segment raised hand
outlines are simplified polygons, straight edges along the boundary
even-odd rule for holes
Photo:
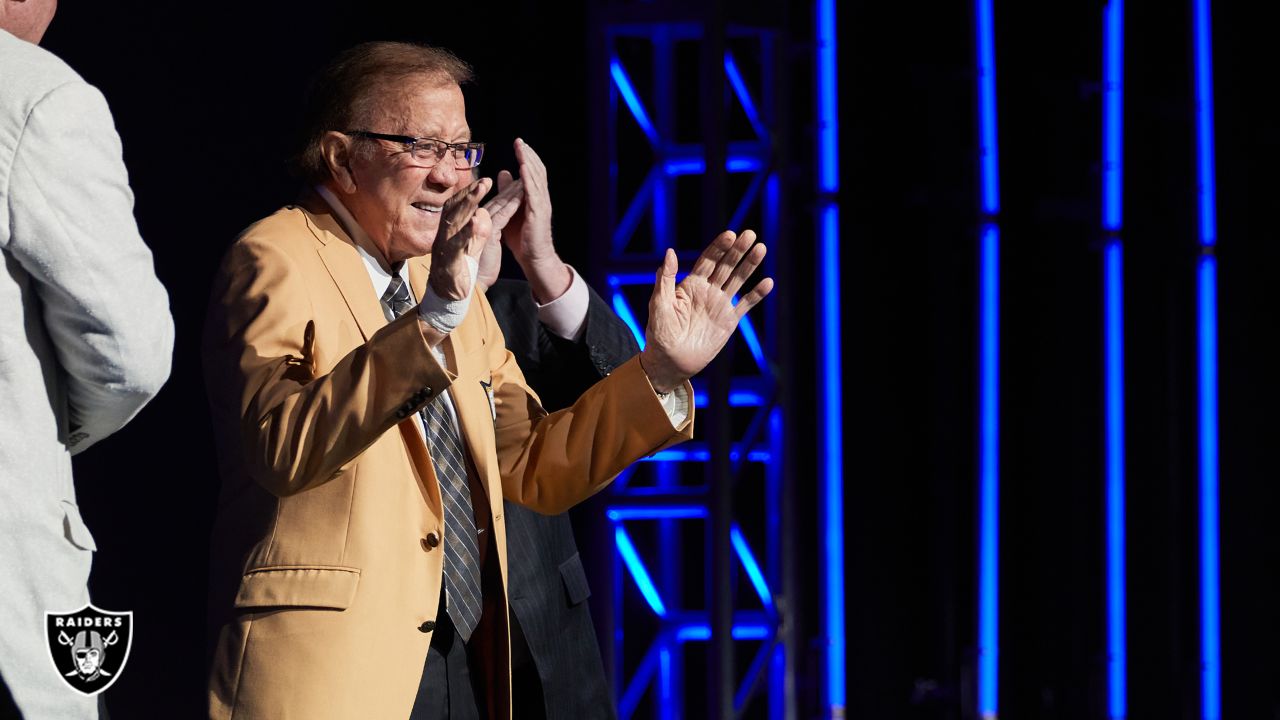
[[[497,177],[498,193],[482,206],[489,213],[491,220],[491,230],[479,261],[479,271],[477,279],[478,291],[485,292],[498,278],[501,269],[502,253],[502,244],[501,239],[503,230],[520,208],[524,193],[522,180],[513,179],[510,171],[502,170]]]
[[[521,208],[506,225],[502,233],[503,240],[510,249],[528,279],[535,298],[544,303],[556,299],[568,289],[572,281],[572,275],[555,250],[551,227],[552,209],[545,166],[531,146],[517,138],[514,147],[524,192]],[[499,182],[501,187],[503,177],[500,173]]]
[[[658,272],[650,301],[645,350],[641,352],[640,361],[655,390],[661,393],[669,392],[708,365],[725,345],[741,318],[773,290],[773,280],[765,277],[734,305],[732,298],[761,263],[767,252],[764,244],[753,245],[757,236],[748,229],[739,236],[729,231],[720,234],[698,258],[688,276],[677,285],[675,281],[678,265],[674,250],[668,249]]]
[[[472,281],[465,257],[470,257],[478,262],[491,231],[492,222],[487,211],[479,207],[481,199],[487,194],[492,184],[488,178],[482,178],[445,203],[438,232],[432,248],[432,262],[428,282],[431,289],[439,297],[445,300],[463,300],[472,293]]]

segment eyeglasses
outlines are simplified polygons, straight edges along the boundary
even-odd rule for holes
[[[420,138],[409,136],[378,133],[360,130],[342,131],[345,135],[386,141],[401,144],[419,166],[426,168],[433,167],[448,154],[452,157],[454,168],[461,170],[475,168],[480,164],[484,151],[485,144],[473,142],[451,143],[432,138]]]

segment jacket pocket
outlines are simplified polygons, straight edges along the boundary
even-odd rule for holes
[[[350,606],[355,597],[361,572],[358,568],[334,566],[274,566],[253,569],[244,573],[234,604],[237,609],[276,607],[299,607],[344,610]]]
[[[568,599],[570,605],[576,605],[587,599],[591,594],[579,553],[575,552],[569,559],[560,564],[559,568],[562,580],[564,584]]]
[[[63,526],[65,537],[74,545],[82,550],[93,551],[97,550],[96,544],[92,535],[83,520],[75,503],[67,500],[62,500],[61,503],[64,514]]]

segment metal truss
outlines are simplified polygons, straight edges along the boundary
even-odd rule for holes
[[[610,544],[609,629],[602,638],[622,717],[795,717],[795,640],[787,602],[791,556],[784,407],[780,401],[781,346],[778,311],[773,297],[743,319],[723,358],[694,382],[699,439],[648,457],[623,473],[612,486],[599,539]],[[684,271],[717,230],[753,228],[771,245],[764,272],[776,277],[786,244],[778,229],[781,197],[778,169],[778,31],[760,26],[736,26],[706,18],[669,22],[637,17],[632,7],[626,19],[603,12],[594,24],[593,62],[603,69],[596,76],[595,230],[605,236],[594,250],[595,276],[607,284],[613,306],[643,347],[643,315],[663,252],[675,247]]]

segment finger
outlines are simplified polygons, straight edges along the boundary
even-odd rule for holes
[[[492,184],[491,180],[487,178],[482,178],[471,184],[465,191],[455,195],[446,202],[442,210],[441,233],[452,232],[466,224],[479,206],[481,200],[488,192]]]
[[[528,144],[521,139],[517,139],[518,147],[517,152],[517,156],[522,166],[522,177],[526,171],[533,174],[539,185],[545,185],[546,173],[546,169],[545,165],[536,151]]]
[[[546,168],[540,157],[533,148],[521,139],[517,139],[517,158],[520,164],[521,175],[526,184],[526,198],[533,210],[541,210],[550,204]]]
[[[466,229],[459,235],[465,235],[462,239],[464,243],[464,250],[466,254],[478,260],[483,252],[486,245],[491,235],[492,227],[492,221],[488,211],[483,208],[479,208],[475,212]]]
[[[650,301],[651,310],[655,305],[662,307],[670,306],[674,302],[675,294],[675,280],[678,268],[678,262],[674,249],[668,248],[664,255],[663,261],[656,272],[654,289]]]
[[[736,240],[721,258],[715,267],[708,281],[714,288],[723,286],[739,263],[755,241],[756,237],[754,232],[746,229]]]
[[[760,243],[751,248],[746,257],[734,269],[728,280],[723,286],[724,292],[731,296],[737,293],[762,262],[767,252],[766,245]]]
[[[690,272],[690,276],[699,276],[708,279],[719,261],[736,240],[736,235],[731,231],[725,231],[716,237],[695,262]]]
[[[495,228],[500,232],[519,209],[523,193],[521,180],[513,180],[507,171],[502,171],[506,176],[505,184],[502,174],[499,175],[499,185],[501,189],[491,200],[483,205],[491,216]]]
[[[736,306],[735,310],[739,319],[745,316],[748,312],[768,295],[772,290],[774,286],[774,282],[772,278],[766,277],[758,283],[744,296],[740,300]]]
[[[513,181],[513,176],[509,171],[504,169],[499,172],[497,180],[497,183],[500,193]]]

